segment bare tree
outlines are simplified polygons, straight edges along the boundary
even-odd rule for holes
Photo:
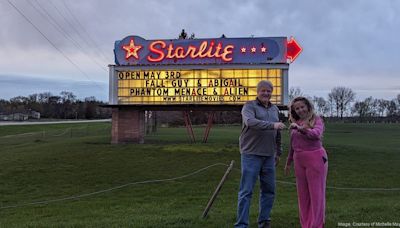
[[[320,97],[314,96],[312,99],[315,107],[315,111],[320,115],[322,116],[326,116],[328,114],[329,110],[329,106],[327,101],[322,97]]]
[[[342,119],[345,112],[350,104],[355,98],[355,94],[351,88],[341,87],[334,87],[328,95],[329,99],[332,100],[334,106],[336,110],[336,115]]]
[[[395,101],[397,104],[397,109],[400,113],[400,94],[398,94],[395,100]]]
[[[27,97],[22,96],[18,96],[10,99],[10,104],[13,112],[20,112],[24,113],[25,107],[26,106],[27,106],[29,102],[29,98]]]
[[[39,103],[47,103],[49,102],[49,98],[52,96],[54,96],[49,92],[46,92],[38,94],[38,98],[37,98]]]
[[[179,35],[178,39],[187,39],[187,34],[183,28],[181,32]]]
[[[368,97],[363,101],[358,101],[354,103],[353,108],[352,108],[354,113],[356,113],[359,117],[363,118],[364,117],[370,117],[374,115],[373,104],[374,100],[372,97]]]
[[[289,99],[290,101],[294,99],[296,97],[300,96],[304,96],[304,94],[299,87],[291,87],[289,90]]]
[[[389,104],[387,108],[387,116],[396,116],[398,114],[398,110],[396,102],[396,99],[392,99],[394,100],[389,101]]]
[[[84,99],[85,103],[84,107],[85,109],[85,118],[88,119],[93,119],[96,115],[96,109],[97,105],[96,102],[96,98],[93,96],[89,96],[91,97],[87,97]]]
[[[377,101],[377,112],[378,116],[383,117],[387,111],[390,101],[383,99],[379,99],[375,100]]]
[[[332,97],[328,95],[328,100],[327,100],[329,112],[330,113],[330,117],[333,117],[333,110],[334,102]]]
[[[2,99],[0,99],[0,114],[7,113],[7,112],[11,112],[10,106],[10,102],[6,100]]]
[[[178,39],[195,39],[195,34],[193,33],[190,34],[192,35],[188,36],[188,35],[185,30],[186,29],[182,29],[181,33],[179,34]]]
[[[62,91],[60,94],[61,98],[61,102],[60,107],[62,111],[63,117],[64,119],[71,118],[76,118],[76,109],[74,106],[76,105],[74,105],[76,101],[76,95],[75,95],[71,92],[66,91]]]

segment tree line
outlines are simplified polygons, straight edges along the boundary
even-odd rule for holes
[[[295,97],[300,96],[304,96],[311,100],[314,104],[315,111],[320,115],[326,117],[342,119],[345,118],[350,118],[363,121],[375,120],[384,118],[389,121],[400,121],[400,93],[394,98],[389,100],[373,98],[372,96],[368,97],[363,100],[356,100],[356,93],[350,88],[339,86],[333,88],[328,95],[327,98],[316,96],[305,95],[299,87],[292,87],[289,91],[289,99],[291,100]]]
[[[329,93],[326,98],[318,96],[313,96],[307,95],[298,87],[293,87],[289,89],[289,101],[298,96],[303,96],[308,98],[313,103],[316,113],[329,121],[366,122],[400,122],[400,93],[395,98],[388,100],[369,97],[363,100],[356,100],[356,93],[350,88],[339,86],[333,88]],[[164,115],[163,112],[158,112],[154,114],[159,124],[164,124],[170,126],[180,126],[184,125],[183,115],[182,112],[175,112],[171,111]],[[223,124],[240,124],[242,120],[240,111],[216,111],[214,118],[214,123]],[[190,113],[192,124],[206,124],[208,115],[212,112],[194,111]],[[280,120],[287,120],[287,113],[282,112],[280,115]]]
[[[28,96],[20,96],[14,97],[8,100],[0,99],[0,114],[4,115],[18,113],[28,114],[33,111],[40,113],[41,118],[68,119],[90,119],[111,118],[111,109],[102,107],[102,105],[108,104],[98,100],[93,96],[84,98],[83,100],[78,99],[72,92],[62,91],[59,95],[55,95],[49,92],[39,93],[32,94]]]
[[[339,86],[333,88],[326,98],[317,96],[311,96],[307,95],[298,87],[292,87],[289,91],[289,101],[298,96],[304,96],[310,99],[313,103],[316,111],[319,115],[332,120],[336,119],[341,120],[344,118],[362,122],[369,121],[379,121],[400,122],[400,93],[394,99],[377,99],[372,97],[368,97],[363,100],[356,100],[356,93],[350,88]],[[14,97],[9,100],[0,99],[0,114],[27,113],[34,111],[39,112],[42,118],[67,119],[86,119],[111,118],[111,109],[103,106],[108,104],[98,100],[93,96],[84,98],[83,100],[78,99],[72,92],[62,91],[59,95],[55,95],[49,92]],[[241,123],[241,119],[240,112],[224,111],[215,113],[214,122],[222,124]],[[160,112],[154,114],[160,124],[165,123],[169,125],[182,125],[183,121],[182,112],[168,112],[168,115],[164,115]],[[191,120],[193,124],[205,124],[210,113],[202,112],[191,112]]]

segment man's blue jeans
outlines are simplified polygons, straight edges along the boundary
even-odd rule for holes
[[[258,225],[259,225],[266,221],[270,220],[270,214],[273,204],[275,196],[275,160],[274,156],[262,156],[245,154],[241,154],[241,177],[240,188],[238,196],[237,223],[236,221],[235,227],[247,227],[249,223],[249,210],[254,186],[258,176],[260,181],[260,194]]]

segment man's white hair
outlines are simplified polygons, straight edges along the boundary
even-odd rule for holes
[[[261,80],[257,85],[257,91],[258,93],[260,89],[264,87],[271,88],[269,89],[273,90],[273,84],[268,80]]]

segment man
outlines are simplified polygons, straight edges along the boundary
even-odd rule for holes
[[[241,157],[241,177],[240,188],[238,196],[238,203],[237,220],[234,227],[248,227],[249,219],[249,211],[253,188],[258,177],[260,181],[260,195],[258,224],[259,228],[270,227],[270,214],[273,204],[275,196],[275,166],[278,164],[282,150],[281,145],[281,136],[280,131],[286,126],[279,121],[278,108],[270,102],[273,89],[273,85],[270,81],[264,80],[258,83],[257,88],[257,99],[246,103],[242,109],[242,122],[243,124],[239,142]]]

